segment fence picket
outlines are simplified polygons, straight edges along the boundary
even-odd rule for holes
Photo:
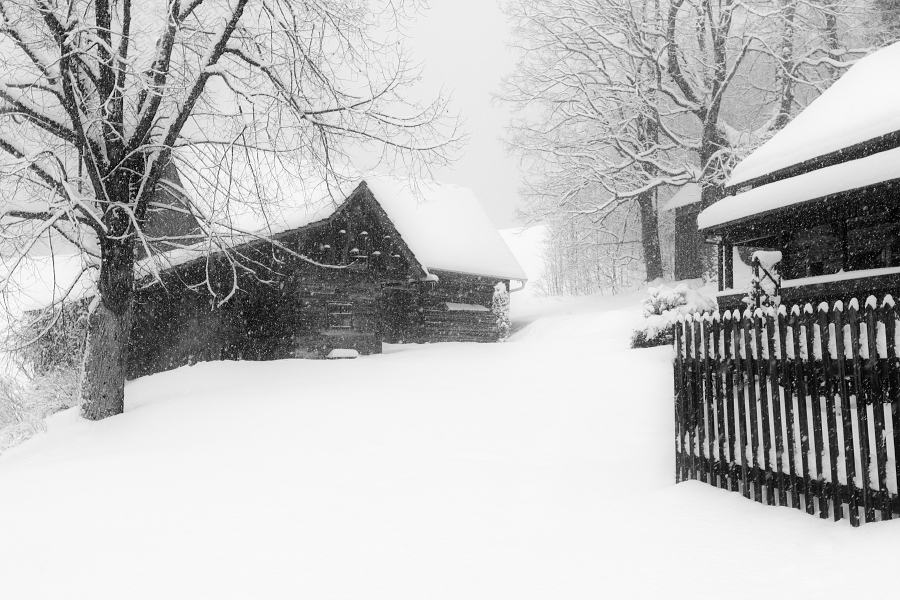
[[[816,342],[814,314],[811,304],[807,304],[804,308],[804,322],[806,329],[809,374],[807,390],[810,394],[814,443],[815,471],[815,480],[813,488],[818,499],[820,518],[828,518],[829,513],[828,500],[825,491],[824,456],[824,444],[822,426],[821,401],[821,388],[823,387],[822,374],[819,364],[816,360],[822,354],[817,355],[817,349],[821,354],[821,335],[818,336],[819,345]]]
[[[692,315],[690,323],[692,338],[692,374],[693,378],[692,413],[692,428],[695,442],[692,446],[692,455],[694,462],[695,479],[699,481],[705,481],[706,477],[705,468],[705,462],[703,454],[703,437],[705,432],[702,407],[702,382],[701,343],[698,320]]]
[[[867,404],[868,400],[868,394],[865,387],[866,383],[863,377],[862,360],[861,354],[862,344],[860,337],[860,316],[858,312],[857,303],[855,299],[850,304],[848,312],[848,320],[850,327],[854,376],[855,396],[857,411],[858,434],[860,439],[860,475],[862,491],[861,498],[865,522],[875,522],[874,500],[871,493],[871,450],[869,437]]]
[[[733,492],[740,492],[739,459],[739,453],[736,454],[738,433],[737,428],[739,423],[736,408],[736,386],[734,376],[738,368],[737,364],[734,359],[735,344],[734,337],[735,332],[733,314],[726,310],[723,322],[723,335],[725,370],[725,395],[727,407],[726,420],[728,431],[728,452],[730,460],[729,471],[729,489]]]
[[[887,457],[886,450],[886,437],[884,413],[884,390],[881,384],[879,357],[877,338],[878,333],[875,315],[874,297],[870,296],[866,303],[865,316],[867,330],[867,343],[869,355],[866,367],[871,393],[869,397],[872,405],[877,467],[878,501],[882,520],[891,519],[886,482]]]
[[[713,375],[716,400],[716,410],[718,462],[719,487],[727,490],[728,482],[728,474],[727,465],[729,464],[730,454],[726,454],[725,450],[727,437],[727,430],[725,418],[725,404],[723,396],[723,369],[725,365],[723,358],[723,347],[721,319],[717,311],[712,317],[712,353],[714,373]]]
[[[843,427],[844,445],[844,455],[846,479],[846,487],[849,518],[852,526],[856,527],[860,525],[859,519],[855,470],[854,438],[852,428],[852,416],[849,389],[847,382],[847,370],[846,341],[844,335],[843,308],[841,303],[837,303],[833,311],[835,334],[835,342],[838,385],[838,391],[841,401],[841,419]]]
[[[831,338],[827,304],[823,303],[819,305],[818,315],[823,374],[828,453],[830,470],[830,494],[833,507],[833,517],[835,521],[841,520],[843,512],[838,473],[838,437],[834,397],[837,384],[834,377],[833,367],[837,366],[833,362],[830,347]]]
[[[744,497],[750,498],[748,463],[748,455],[746,409],[747,387],[745,380],[745,373],[742,368],[746,362],[741,356],[742,349],[745,347],[743,343],[743,331],[741,327],[739,310],[734,310],[732,324],[734,336],[733,350],[734,358],[735,392],[738,409],[737,417],[738,435],[738,445],[741,455],[741,492]]]
[[[749,424],[750,432],[749,437],[752,454],[752,469],[750,478],[753,483],[753,497],[755,501],[762,503],[763,498],[761,470],[759,458],[760,445],[759,434],[759,416],[757,390],[757,377],[758,371],[756,357],[754,353],[754,338],[751,320],[752,314],[748,308],[744,313],[742,322],[744,339],[746,382],[747,409],[749,417]]]
[[[861,311],[857,300],[841,304],[770,309],[680,316],[674,324],[675,357],[673,366],[675,427],[676,483],[694,478],[741,494],[762,504],[787,506],[790,491],[790,506],[824,518],[849,519],[852,526],[876,521],[876,507],[882,521],[899,514],[900,454],[900,359],[895,338],[900,310],[888,296],[879,308],[871,297]]]
[[[770,384],[770,396],[773,419],[775,451],[775,479],[774,486],[778,491],[778,504],[784,507],[787,503],[787,488],[785,481],[783,466],[784,447],[782,414],[781,385],[784,380],[779,366],[784,362],[777,359],[775,336],[776,332],[776,322],[774,310],[765,312],[765,325],[768,361],[768,369]]]
[[[805,341],[805,333],[802,327],[799,308],[793,307],[791,314],[791,324],[796,358],[795,363],[795,377],[797,393],[797,411],[801,450],[800,454],[801,460],[802,491],[807,514],[814,514],[814,508],[812,482],[809,463],[809,433],[807,408],[806,377],[807,370],[805,363],[809,361],[809,356]]]
[[[791,506],[800,510],[799,491],[797,485],[796,465],[795,461],[796,457],[796,442],[795,423],[793,403],[793,370],[789,361],[787,340],[789,335],[787,323],[786,312],[783,307],[779,307],[778,314],[779,345],[782,361],[781,359],[784,388],[784,402],[787,425],[787,439],[789,474],[789,484],[791,495]],[[795,355],[793,362],[797,361],[800,355]]]
[[[693,348],[692,319],[689,314],[685,320],[685,349],[686,391],[685,414],[686,442],[687,479],[696,479],[695,460],[694,456],[695,442],[694,395],[694,368],[692,352]]]
[[[765,500],[767,505],[774,505],[774,483],[771,479],[771,458],[770,403],[768,392],[768,383],[769,375],[768,361],[764,356],[764,347],[762,333],[762,323],[763,317],[761,309],[755,309],[752,319],[753,325],[753,349],[756,355],[756,365],[758,397],[758,408],[760,417],[761,437],[761,445],[763,452],[761,468],[759,475],[761,490],[765,490]]]
[[[707,470],[708,483],[714,487],[718,486],[714,447],[715,443],[715,427],[713,393],[713,385],[711,369],[711,352],[712,338],[710,331],[711,317],[704,316],[701,320],[701,329],[703,333],[704,363],[704,410],[706,417]]]
[[[891,407],[893,438],[896,489],[900,492],[900,362],[897,357],[896,346],[896,309],[892,296],[887,296],[884,301],[882,309],[882,320],[885,324],[885,330],[887,357],[887,367],[889,383],[889,398]],[[900,506],[892,506],[891,513],[900,511]]]

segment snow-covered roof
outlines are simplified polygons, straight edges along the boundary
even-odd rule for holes
[[[665,205],[659,211],[669,211],[701,201],[701,187],[695,183],[688,183],[681,187],[679,191],[671,197]]]
[[[415,192],[404,180],[388,176],[366,176],[364,181],[424,270],[441,270],[525,281],[528,277],[470,189],[449,185],[423,182]],[[248,233],[221,233],[220,245],[234,246],[275,234],[310,225],[328,218],[342,205],[333,201],[324,186],[313,185],[297,191],[286,205],[293,204],[298,208],[283,208],[269,212],[265,217],[251,212],[233,215],[233,224]],[[14,283],[22,310],[42,308],[61,298],[73,287],[67,298],[73,300],[93,293],[92,277],[85,273],[75,285],[81,271],[83,259],[79,256],[62,256],[53,261],[50,257],[33,257],[28,268],[20,270]],[[206,256],[222,248],[206,241],[192,246],[174,250],[143,259],[135,266],[140,278]]]
[[[727,197],[705,209],[698,217],[698,228],[705,229],[820,198],[830,195],[900,178],[900,147],[859,159],[824,168],[755,188],[743,193]]]
[[[857,62],[836,82],[773,137],[736,166],[727,185],[734,186],[794,165],[900,130],[900,41],[873,53]]]
[[[424,183],[415,191],[404,180],[387,176],[365,177],[368,187],[421,265],[430,270],[442,270],[526,281],[527,276],[471,189],[451,185]]]

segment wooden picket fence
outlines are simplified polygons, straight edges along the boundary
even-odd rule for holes
[[[853,526],[860,525],[860,509],[865,523],[900,517],[900,502],[897,495],[900,465],[895,458],[900,452],[900,361],[898,357],[898,311],[889,295],[879,306],[872,296],[861,311],[854,299],[845,309],[839,301],[832,306],[822,303],[815,311],[811,305],[727,312],[701,313],[681,317],[675,326],[675,365],[676,481],[699,480],[770,505],[787,506],[836,520],[848,518]]]

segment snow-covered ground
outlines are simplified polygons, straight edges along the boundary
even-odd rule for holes
[[[873,523],[856,530],[788,509],[765,507],[698,482],[674,485],[671,348],[629,350],[626,345],[640,297],[520,300],[515,320],[534,320],[504,345],[452,344],[389,347],[384,355],[341,361],[290,360],[264,363],[205,363],[138,380],[128,385],[126,413],[94,424],[69,411],[53,416],[48,431],[0,457],[0,599],[308,598],[411,599],[729,598],[792,597],[802,593],[824,598],[894,592],[900,522]]]

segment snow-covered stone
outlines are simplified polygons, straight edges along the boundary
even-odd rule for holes
[[[354,359],[360,356],[358,351],[354,349],[349,349],[337,348],[330,351],[326,358],[329,359]]]

